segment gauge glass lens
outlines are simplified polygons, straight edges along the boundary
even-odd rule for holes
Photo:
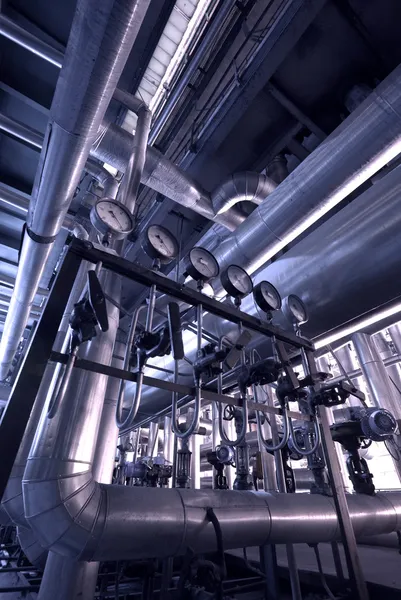
[[[120,232],[129,232],[132,228],[132,219],[127,210],[114,202],[109,200],[98,201],[96,205],[96,211],[101,221],[111,229]]]
[[[232,265],[228,267],[227,272],[228,277],[231,283],[235,288],[241,295],[247,295],[252,292],[253,285],[251,279],[247,273],[240,267],[236,265]]]
[[[193,267],[206,280],[214,278],[219,274],[219,268],[218,264],[216,260],[211,253],[204,249],[200,247],[194,247],[190,252],[189,257]]]
[[[290,310],[294,318],[299,324],[304,323],[308,320],[308,317],[305,306],[301,299],[297,296],[292,294],[288,296],[287,301],[289,310]]]
[[[153,225],[148,228],[147,233],[148,239],[150,243],[157,252],[163,257],[171,259],[175,257],[178,252],[178,244],[176,240],[172,234],[167,230],[163,227],[158,225]]]
[[[271,310],[279,310],[281,307],[281,299],[280,295],[276,289],[273,285],[266,281],[262,281],[260,285],[260,290],[265,301],[269,306]]]

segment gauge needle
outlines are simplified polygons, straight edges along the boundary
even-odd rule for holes
[[[108,211],[118,224],[121,228],[122,226],[119,220],[116,216],[112,210],[110,210]]]
[[[205,261],[201,258],[199,258],[199,263],[205,267],[210,274],[212,274],[212,271],[211,270]]]

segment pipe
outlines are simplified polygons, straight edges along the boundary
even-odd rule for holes
[[[48,362],[26,429],[1,501],[3,508],[14,523],[25,528],[29,527],[25,518],[22,490],[22,480],[27,460],[47,399],[51,397],[60,371],[60,365]],[[86,285],[87,279],[88,263],[83,262],[80,268],[65,309],[55,341],[54,346],[55,351],[61,352],[67,349],[69,337],[69,320],[75,303],[79,300]]]
[[[39,544],[35,535],[29,527],[17,526],[17,533],[18,541],[25,555],[31,564],[42,571],[45,569],[48,553],[49,552]]]
[[[85,600],[93,600],[96,587],[99,566],[99,562],[76,562],[50,551],[41,585],[38,600],[70,600],[74,599]],[[115,422],[115,414],[119,384],[119,380],[115,378],[109,378],[106,390],[97,438],[93,464],[93,473],[98,481],[110,484],[112,480],[116,449],[119,432]],[[116,342],[114,349],[112,365],[117,368],[121,368],[122,359],[120,358],[124,353],[124,345]]]
[[[277,188],[276,184],[270,179],[262,174],[247,171],[234,174],[221,184],[212,194],[212,203],[215,214],[222,214],[239,202],[244,201],[248,201],[258,205]]]
[[[120,0],[79,0],[69,38],[65,57],[50,110],[48,125],[29,209],[17,278],[0,345],[0,381],[6,377],[29,315],[30,308],[55,239],[61,227],[76,188],[90,150],[125,63],[128,57],[150,0],[143,0],[124,2]]]
[[[144,102],[131,94],[118,89],[117,88],[114,94],[114,99],[122,103],[130,110],[134,111],[138,116],[131,154],[120,188],[120,195],[119,199],[128,207],[133,214],[144,168],[146,157],[148,140],[152,118],[152,113]]]
[[[243,265],[249,272],[253,273],[379,170],[399,154],[401,147],[401,66],[398,66],[371,94],[322,144],[303,161],[269,197],[268,201],[263,202],[234,233],[229,236],[219,248],[216,257],[221,267],[231,264]]]
[[[401,323],[396,324],[389,327],[389,333],[398,354],[401,355]]]
[[[401,380],[399,368],[398,364],[387,366],[386,371],[390,381],[390,386],[397,401],[397,405],[399,404],[401,397]],[[383,364],[386,359],[392,358],[394,355],[387,341],[383,332],[380,332],[373,337],[374,343],[378,350],[380,354]]]
[[[3,14],[0,14],[0,34],[4,36],[55,66],[61,69],[63,62],[64,54],[38,38],[15,23]]]
[[[171,199],[175,202],[193,210],[206,218],[220,223],[230,230],[234,230],[246,219],[246,215],[233,205],[223,213],[216,215],[213,209],[212,196],[219,197],[220,186],[211,194],[204,189],[186,173],[151,145],[147,149],[142,179],[143,184]],[[103,124],[96,141],[91,151],[91,156],[101,161],[109,164],[121,172],[125,171],[132,152],[133,142],[133,136],[114,124]],[[253,203],[261,202],[266,196],[265,191],[273,188],[274,184],[271,180],[266,178],[259,187],[260,195],[254,194]],[[236,181],[239,188],[246,187],[246,183],[241,186],[238,175]],[[250,179],[249,174],[242,174]],[[238,201],[246,198],[240,197]],[[232,193],[237,194],[234,189]]]
[[[357,333],[352,336],[352,340],[369,392],[370,399],[373,406],[382,407],[390,411],[398,421],[401,417],[401,409],[398,397],[396,397],[395,390],[391,384],[384,365],[374,341],[369,335],[362,333]]]

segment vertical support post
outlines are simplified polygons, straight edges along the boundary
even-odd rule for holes
[[[62,317],[82,259],[68,250],[53,285],[45,307],[16,379],[6,408],[3,413],[0,424],[0,455],[2,459],[0,463],[0,498],[3,494],[29,419],[34,402],[55,341],[59,326]]]
[[[352,590],[354,598],[360,600],[369,600],[369,594],[359,558],[356,540],[349,512],[339,463],[334,443],[332,439],[327,409],[321,405],[319,412],[322,434],[322,441],[327,463],[336,510],[343,543]]]

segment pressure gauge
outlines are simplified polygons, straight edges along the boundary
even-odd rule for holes
[[[227,293],[231,296],[239,299],[243,298],[252,292],[253,288],[252,280],[245,270],[236,265],[230,265],[221,275],[221,283]]]
[[[177,240],[167,229],[159,225],[150,225],[145,232],[145,236],[142,247],[146,254],[151,258],[160,260],[160,263],[167,264],[173,260],[178,255],[179,247]]]
[[[266,281],[262,281],[256,285],[253,292],[254,300],[261,310],[267,313],[273,311],[281,309],[281,297],[279,293],[275,287],[270,283]]]
[[[185,269],[186,273],[196,281],[201,281],[206,282],[218,276],[219,272],[219,266],[213,255],[206,249],[199,247],[194,247],[189,253],[187,260]]]
[[[283,299],[282,306],[282,311],[289,321],[295,325],[300,325],[308,321],[308,314],[305,306],[302,300],[296,295],[291,294]]]
[[[90,211],[90,219],[92,224],[98,232],[104,235],[110,234],[116,239],[122,239],[130,233],[134,227],[134,219],[128,208],[118,201],[112,198],[104,198],[97,201]]]

